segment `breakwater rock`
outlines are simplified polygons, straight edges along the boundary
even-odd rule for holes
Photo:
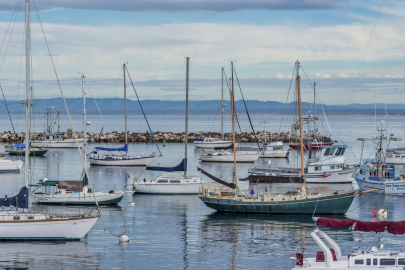
[[[297,135],[288,133],[281,132],[280,134],[276,133],[266,133],[259,131],[256,134],[245,132],[236,135],[236,140],[240,142],[254,142],[258,139],[264,141],[266,136],[266,142],[281,141],[285,143],[294,142],[298,142],[298,138]],[[114,132],[102,134],[96,133],[87,133],[87,137],[90,142],[102,143],[121,142],[125,142],[125,132]],[[177,143],[184,142],[185,138],[185,133],[163,132],[158,131],[153,133],[157,142],[170,142]],[[0,142],[7,143],[22,143],[25,138],[25,132],[15,134],[10,131],[0,132]],[[128,132],[128,142],[140,142],[149,143],[153,142],[153,138],[149,132],[142,133]],[[198,133],[189,133],[188,141],[192,142],[197,138],[206,138],[211,137],[216,138],[220,138],[220,134],[211,132],[200,132]],[[44,138],[42,133],[31,133],[31,140],[41,140]],[[317,138],[318,141],[330,142],[331,139],[318,133]],[[224,133],[224,140],[232,140],[232,133]],[[63,135],[64,138],[73,138],[72,132],[68,132]],[[78,138],[83,138],[83,132],[79,133],[76,133]]]

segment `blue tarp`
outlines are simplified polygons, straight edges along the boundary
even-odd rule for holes
[[[108,148],[100,147],[96,147],[97,150],[108,151],[128,151],[128,146],[126,143],[123,147],[119,148]]]
[[[152,167],[150,166],[146,167],[146,170],[164,171],[168,172],[183,171],[187,171],[187,159],[183,159],[181,163],[178,165],[174,167]]]
[[[25,144],[16,144],[12,147],[15,148],[25,148]],[[31,143],[30,141],[30,145],[31,147]]]
[[[18,194],[18,195],[10,197],[0,198],[0,206],[4,206],[7,207],[11,206],[11,205],[19,208],[23,208],[28,209],[28,204],[29,192],[27,187],[25,185],[24,188],[23,186]]]

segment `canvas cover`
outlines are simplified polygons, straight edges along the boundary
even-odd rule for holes
[[[76,192],[80,192],[83,191],[83,181],[59,181],[58,186],[59,189],[63,189]]]
[[[126,143],[123,147],[119,148],[116,147],[112,148],[98,147],[96,147],[97,150],[108,151],[128,151],[128,146]]]
[[[169,172],[182,171],[187,171],[187,159],[183,159],[181,163],[178,165],[174,167],[156,167],[148,166],[147,165],[146,170],[163,171]]]
[[[27,187],[25,186],[21,188],[19,193],[18,194],[18,195],[10,197],[6,196],[5,198],[0,198],[0,206],[2,206],[7,207],[12,206],[20,208],[24,208],[26,209],[28,208],[29,196],[29,191]]]

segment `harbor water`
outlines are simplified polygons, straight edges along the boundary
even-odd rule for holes
[[[315,225],[310,215],[267,215],[218,213],[204,205],[197,196],[178,196],[138,195],[128,192],[118,206],[101,207],[102,217],[85,238],[78,242],[0,242],[0,268],[7,269],[211,269],[293,269],[293,262],[289,258],[305,246],[307,250],[320,250],[309,234]],[[362,153],[362,144],[355,139],[361,137],[372,138],[376,136],[376,127],[383,119],[385,128],[386,117],[340,115],[319,123],[319,128],[323,135],[329,135],[329,128],[334,140],[349,145],[349,150],[345,154],[348,164],[358,164],[361,158],[374,157],[372,142],[366,142]],[[78,180],[83,172],[78,149],[52,149],[43,157],[31,158],[31,184],[45,177],[51,180]],[[100,167],[88,165],[90,179],[97,190],[109,191],[113,189],[130,191],[134,180],[153,179],[163,174],[135,167]],[[372,209],[377,210],[383,208],[388,210],[388,220],[404,220],[404,197],[369,194],[356,196],[351,207],[346,215],[334,217],[374,221]],[[350,254],[357,246],[370,247],[382,244],[391,249],[403,248],[405,238],[384,233],[367,233],[323,228],[341,247],[343,254]],[[176,143],[158,144],[160,151],[151,143],[133,143],[129,145],[129,154],[158,153],[152,165],[176,166],[184,156],[184,144]],[[233,164],[200,163],[198,159],[201,153],[190,143],[188,147],[188,175],[200,177],[197,166],[228,182],[233,182]],[[153,130],[179,132],[184,132],[184,117],[180,115],[159,116],[155,115],[148,118]],[[91,115],[86,118],[93,123],[89,126],[89,132],[112,131],[124,131],[123,115],[107,115],[104,123],[99,116]],[[220,131],[219,116],[190,115],[189,132],[206,131]],[[19,174],[1,174],[0,196],[16,194],[23,184],[23,171]],[[275,167],[298,166],[297,158],[299,152],[293,151],[289,159],[259,159],[254,165]],[[404,138],[404,129],[402,116],[389,116],[386,135]],[[64,213],[85,211],[88,207],[32,205],[33,210]],[[279,115],[267,115],[267,130],[272,132],[289,131],[291,122],[279,124],[283,117]],[[129,116],[129,132],[145,132],[147,127],[142,116]],[[251,115],[252,121],[257,130],[264,130],[264,115]],[[245,177],[252,164],[238,164],[238,177]],[[12,130],[7,116],[0,117],[0,130]],[[129,243],[120,244],[117,237],[112,235],[127,234],[130,239]],[[81,115],[73,115],[74,125],[81,132]],[[248,120],[240,118],[241,131],[246,131],[249,126]],[[43,131],[39,115],[34,131]],[[61,118],[61,130],[68,128],[67,121]],[[389,147],[402,147],[404,142],[393,142]],[[356,188],[356,184],[336,187],[346,189]],[[15,122],[15,128],[21,131],[23,122]],[[202,177],[208,184],[213,182],[207,178]],[[90,143],[88,151],[97,145]],[[0,153],[6,145],[0,144]],[[244,182],[241,188],[250,188]],[[178,173],[167,173],[179,177]],[[227,124],[226,131],[231,131]]]

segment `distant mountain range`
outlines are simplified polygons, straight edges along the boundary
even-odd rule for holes
[[[284,103],[273,101],[246,100],[246,105],[250,113],[271,114],[290,114],[295,111],[296,104],[292,103]],[[142,100],[141,103],[146,114],[184,114],[185,108],[185,101],[147,100]],[[317,114],[324,112],[330,114],[375,114],[375,104],[360,104],[338,105],[322,105],[316,105]],[[214,114],[220,111],[220,100],[204,100],[202,101],[189,101],[189,113],[194,114]],[[121,98],[97,98],[96,101],[103,115],[114,114],[124,114],[124,100]],[[49,99],[35,99],[32,113],[40,114],[44,113],[45,108],[49,106],[53,106],[58,108],[62,114],[66,114],[63,102],[61,98],[53,98]],[[388,104],[376,103],[377,114],[384,114],[385,110],[390,114],[405,114],[405,105],[401,104]],[[77,114],[83,112],[82,98],[66,99],[70,114]],[[14,100],[6,100],[10,113],[15,114],[24,112],[24,106]],[[138,101],[131,100],[127,100],[128,113],[133,114],[138,114],[142,113]],[[94,99],[86,99],[87,113],[92,114],[98,114],[98,110]],[[245,106],[243,100],[238,100],[235,104],[236,112],[242,114],[246,113]],[[309,111],[313,112],[313,104],[304,102],[302,105],[302,110],[305,115]],[[7,114],[7,110],[4,101],[0,101],[0,114]],[[225,112],[230,113],[230,102],[225,100]]]

